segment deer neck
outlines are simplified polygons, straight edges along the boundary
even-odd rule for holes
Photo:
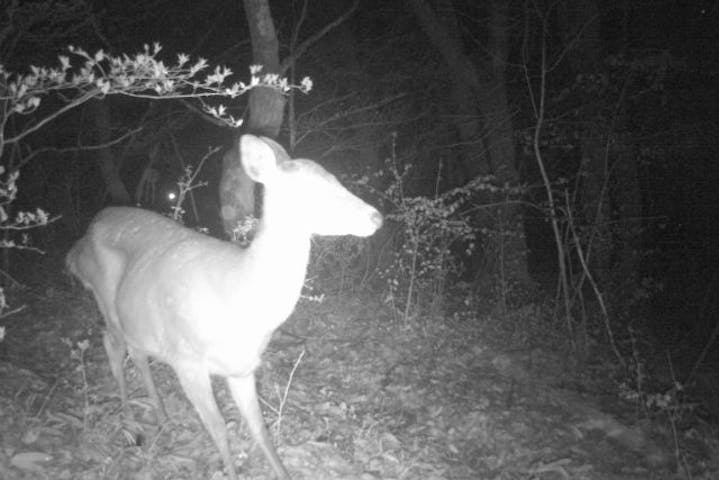
[[[250,268],[255,272],[255,288],[259,291],[270,291],[277,292],[277,297],[281,296],[294,306],[300,294],[305,278],[311,247],[311,234],[304,229],[296,227],[302,221],[298,219],[264,217],[259,225],[255,236],[249,247],[243,252],[252,264]]]

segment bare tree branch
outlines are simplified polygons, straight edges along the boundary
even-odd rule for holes
[[[78,151],[91,151],[104,149],[120,143],[126,139],[137,134],[143,130],[143,127],[139,127],[125,133],[119,137],[105,143],[90,145],[82,145],[71,147],[60,148],[52,147],[46,147],[37,149],[22,159],[18,165],[11,170],[15,171],[20,169],[36,157],[42,154],[50,152],[60,154]]]
[[[39,122],[23,131],[14,137],[10,137],[4,140],[4,144],[10,144],[18,142],[30,134],[40,129],[47,124],[67,112],[91,99],[100,95],[102,91],[98,90],[92,90],[87,92],[41,120]]]
[[[352,15],[359,5],[360,0],[354,0],[353,4],[348,10],[333,21],[328,24],[322,29],[304,41],[287,57],[281,62],[280,69],[280,73],[283,75],[290,67],[295,62],[304,54],[306,50],[329,32],[343,23]]]

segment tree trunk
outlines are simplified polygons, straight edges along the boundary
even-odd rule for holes
[[[595,125],[582,132],[581,143],[582,160],[579,175],[581,179],[579,197],[581,198],[584,222],[593,230],[596,243],[592,245],[592,267],[599,281],[625,286],[638,276],[638,262],[636,251],[638,233],[634,222],[641,214],[641,198],[635,162],[626,137],[615,133],[625,131],[625,98],[617,98],[610,124]],[[575,46],[568,57],[575,74],[588,74],[601,73],[603,53],[600,30],[599,9],[596,0],[565,0],[558,11],[564,39],[575,40]],[[587,117],[601,118],[601,114],[593,115],[588,111]]]
[[[237,240],[237,236],[234,232],[241,223],[250,216],[255,215],[255,200],[254,195],[255,187],[254,183],[245,172],[241,164],[238,139],[236,138],[231,149],[224,153],[222,160],[222,174],[219,188],[220,204],[220,214],[224,232],[230,239]]]
[[[121,178],[114,154],[110,146],[96,151],[102,177],[112,204],[131,204],[131,197]],[[107,100],[89,100],[87,109],[91,122],[95,126],[94,133],[94,143],[99,144],[104,144],[109,143],[112,137],[109,107]]]
[[[465,168],[473,176],[492,172],[502,185],[515,186],[518,182],[512,120],[507,96],[504,71],[508,54],[507,39],[507,1],[495,0],[489,3],[490,15],[488,50],[490,56],[480,65],[476,65],[464,51],[458,29],[450,27],[457,24],[455,12],[449,0],[440,0],[436,13],[425,0],[408,0],[411,7],[421,27],[435,48],[439,51],[448,67],[453,81],[453,100],[464,118],[458,128],[462,143],[482,145],[481,138],[488,152],[487,161],[483,164],[476,160],[483,157],[476,152],[467,156],[474,163],[465,163]],[[523,283],[529,280],[527,265],[527,250],[524,235],[502,235],[507,231],[515,233],[522,228],[521,210],[512,203],[505,203],[496,214],[495,227],[499,227],[504,264],[502,268],[512,279]],[[479,118],[483,118],[483,126],[472,118]]]
[[[249,27],[252,46],[254,64],[263,65],[262,73],[280,74],[279,49],[279,44],[269,6],[268,0],[243,0]],[[269,137],[273,139],[278,138],[284,115],[285,97],[282,92],[273,88],[259,87],[253,89],[249,94],[249,117],[246,127],[248,132]]]
[[[592,248],[592,264],[599,280],[606,279],[606,274],[610,269],[610,204],[608,196],[609,166],[606,125],[599,125],[585,129],[580,139],[581,145],[580,181],[578,195],[581,201],[582,217],[585,223],[592,226],[595,233]],[[566,0],[560,3],[558,10],[558,19],[563,31],[564,42],[575,41],[575,47],[569,53],[568,58],[575,75],[597,73],[602,54],[600,40],[598,7],[595,0]]]
[[[614,273],[612,280],[612,285],[616,285],[623,291],[631,290],[639,284],[640,270],[641,226],[640,219],[642,215],[642,198],[639,183],[639,176],[636,153],[630,144],[630,139],[625,135],[619,135],[614,150],[616,155],[614,173],[615,171],[617,188],[613,189],[612,200],[617,206],[617,212],[620,222],[614,229],[613,255]]]
[[[226,234],[233,239],[233,231],[249,216],[257,216],[255,201],[255,184],[246,174],[241,164],[236,138],[235,145],[223,155],[222,174],[219,191],[222,223]],[[261,74],[272,73],[280,73],[279,44],[269,6],[268,0],[243,0],[250,33],[253,55],[253,64],[262,65]],[[251,90],[249,94],[249,115],[245,122],[245,131],[274,139],[278,137],[283,122],[285,102],[284,94],[275,88],[258,87]]]

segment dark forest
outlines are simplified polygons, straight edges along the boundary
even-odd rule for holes
[[[0,479],[223,479],[710,479],[719,476],[719,220],[719,1],[312,0],[161,0],[114,2],[99,0],[0,0],[0,427]]]

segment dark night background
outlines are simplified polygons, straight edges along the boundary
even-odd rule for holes
[[[388,217],[382,230],[362,246],[317,242],[310,270],[316,290],[334,299],[330,307],[304,306],[313,315],[338,320],[332,331],[344,332],[348,316],[372,323],[362,335],[363,350],[385,335],[402,347],[353,352],[343,344],[350,365],[386,360],[382,382],[434,385],[443,393],[415,398],[372,418],[387,418],[401,470],[348,453],[359,433],[313,435],[297,423],[285,437],[329,443],[379,478],[555,478],[531,473],[536,464],[563,458],[561,442],[550,444],[551,458],[525,451],[533,460],[489,461],[524,435],[484,417],[477,430],[460,428],[478,420],[455,415],[444,424],[422,423],[434,408],[498,417],[500,412],[529,425],[536,443],[545,428],[511,410],[532,394],[529,377],[564,393],[548,401],[568,425],[587,415],[610,441],[583,459],[597,476],[569,472],[569,478],[711,478],[719,469],[716,428],[719,411],[719,155],[718,132],[719,1],[668,1],[361,0],[353,11],[353,0],[269,1],[285,76],[296,82],[308,75],[315,85],[308,94],[291,92],[277,139],[293,156],[315,159]],[[3,167],[20,171],[18,199],[5,207],[9,213],[40,207],[61,219],[31,233],[31,243],[47,253],[3,249],[4,286],[9,307],[27,306],[19,315],[0,318],[7,330],[0,346],[0,363],[33,371],[50,384],[72,371],[74,363],[38,359],[38,332],[54,331],[53,338],[92,339],[92,369],[106,368],[89,298],[63,274],[63,256],[103,205],[129,203],[167,213],[166,193],[174,188],[185,164],[196,166],[210,146],[223,148],[204,165],[185,222],[223,238],[218,190],[223,173],[222,154],[231,148],[239,133],[200,114],[195,101],[151,100],[115,95],[77,107],[2,153]],[[25,73],[30,65],[54,65],[68,45],[129,55],[156,41],[163,45],[161,57],[171,63],[180,51],[232,69],[236,80],[246,80],[253,57],[251,34],[242,0],[187,1],[0,0],[0,61],[7,71]],[[424,218],[416,259],[423,268],[408,271],[409,218]],[[222,101],[247,122],[241,132],[266,133],[249,121],[248,95]],[[61,108],[68,99],[61,93],[45,96],[35,119]],[[116,195],[98,158],[115,165],[126,197]],[[502,408],[474,410],[496,380]],[[32,115],[2,122],[2,134],[7,138],[34,121]],[[9,468],[11,454],[0,454],[0,478],[32,478]],[[299,335],[313,324],[299,315],[287,325]],[[433,471],[407,468],[412,456],[426,457]],[[86,147],[111,141],[141,127],[136,133],[100,152]],[[140,190],[142,175],[151,170],[155,178],[153,193]],[[412,383],[413,363],[437,376]],[[40,320],[57,309],[67,317],[52,326]],[[408,169],[399,194],[392,168]],[[631,427],[612,435],[609,417]],[[487,423],[507,441],[487,440]],[[291,360],[274,360],[272,371],[284,369]],[[371,402],[362,393],[352,408]],[[0,390],[0,398],[12,398],[17,391]],[[417,451],[405,445],[423,437]],[[497,188],[468,188],[477,181]],[[18,232],[3,230],[6,240]]]

